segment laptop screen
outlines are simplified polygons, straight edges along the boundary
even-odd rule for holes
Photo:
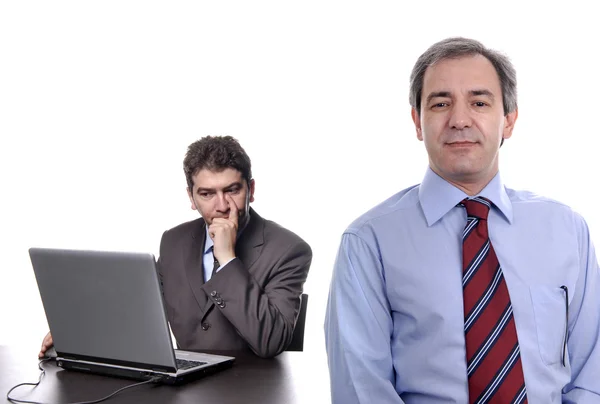
[[[170,371],[175,368],[175,359],[154,258],[153,254],[31,248],[29,252],[49,326],[59,357],[90,360]]]

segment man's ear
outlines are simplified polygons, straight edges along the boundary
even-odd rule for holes
[[[504,119],[503,136],[502,134],[503,139],[509,139],[512,135],[515,124],[518,117],[518,108],[512,112],[506,115]]]
[[[197,208],[191,192],[189,187],[186,187],[186,189],[191,205],[191,209],[194,210],[198,210]]]
[[[415,126],[417,137],[420,141],[423,141],[422,129],[421,124],[420,116],[416,109],[412,107],[411,112],[411,116]]]
[[[249,183],[249,200],[250,202],[254,202],[255,181],[253,178]]]

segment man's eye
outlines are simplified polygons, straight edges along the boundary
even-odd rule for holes
[[[235,189],[231,189],[227,191],[227,193],[231,194],[235,194],[234,195],[239,193],[240,191],[240,189],[238,188],[233,188]]]
[[[475,102],[474,105],[478,107],[483,107],[487,105],[485,102],[482,102],[478,101],[480,102]]]
[[[442,108],[447,106],[448,104],[444,102],[439,102],[441,103],[437,103],[432,106],[432,108]]]
[[[212,194],[207,192],[200,192],[199,195],[200,197],[205,199],[209,198]]]

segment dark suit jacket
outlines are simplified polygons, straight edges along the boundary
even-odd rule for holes
[[[162,237],[158,265],[169,322],[179,348],[189,350],[245,350],[249,348],[261,357],[272,357],[282,352],[290,343],[299,309],[301,296],[312,258],[311,248],[300,237],[273,222],[262,218],[250,208],[250,221],[236,242],[236,257],[205,283],[203,279],[203,255],[206,233],[204,219],[199,219],[185,223],[165,232]]]

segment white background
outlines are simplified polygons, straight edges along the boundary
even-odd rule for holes
[[[454,34],[472,37],[509,55],[518,70],[520,116],[513,136],[501,150],[501,169],[507,186],[529,189],[569,204],[586,218],[596,244],[600,243],[600,214],[596,208],[599,76],[596,63],[598,47],[597,15],[586,1],[529,4],[525,2],[275,1],[245,2],[105,1],[2,1],[0,9],[0,344],[24,346],[36,353],[47,326],[27,252],[33,246],[157,252],[162,231],[196,217],[187,200],[181,163],[188,144],[204,135],[232,135],[239,140],[252,159],[256,188],[254,208],[262,215],[296,232],[312,246],[315,257],[305,289],[310,295],[305,346],[324,382],[311,390],[320,403],[327,388],[323,322],[329,281],[342,230],[357,216],[394,193],[420,181],[428,164],[424,147],[415,137],[408,102],[408,76],[417,57],[432,43]]]

